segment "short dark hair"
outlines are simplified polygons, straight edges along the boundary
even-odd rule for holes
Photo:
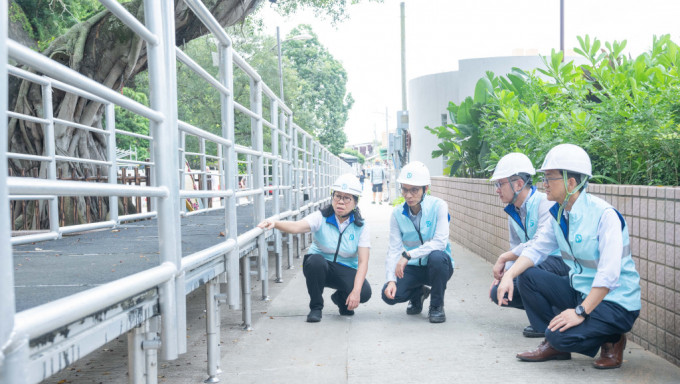
[[[575,180],[577,185],[581,183],[585,176],[586,181],[584,184],[581,189],[585,190],[586,187],[588,183],[587,180],[587,176],[579,173],[567,171],[567,179],[572,178],[576,179]]]
[[[512,182],[519,180],[525,181],[524,182],[524,188],[531,187],[532,185],[532,179],[530,174],[526,173],[520,173],[509,177],[509,181]]]

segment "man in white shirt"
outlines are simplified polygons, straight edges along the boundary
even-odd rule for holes
[[[518,277],[518,283],[526,311],[534,313],[541,325],[546,327],[545,339],[535,350],[516,354],[519,360],[534,362],[571,359],[571,351],[594,357],[600,349],[600,357],[593,362],[594,367],[600,369],[618,368],[622,364],[627,332],[631,329],[640,312],[641,305],[639,275],[632,259],[627,225],[621,214],[605,201],[587,193],[585,189],[592,172],[590,158],[582,148],[571,144],[560,144],[549,151],[540,170],[545,175],[543,180],[548,199],[557,203],[551,208],[551,227],[542,228],[534,243],[524,250],[513,266],[505,273],[498,287],[497,300],[501,302],[506,293],[512,301],[514,277]],[[570,268],[570,275],[557,278],[533,266],[540,263],[555,246],[559,248],[565,262]]]
[[[527,156],[521,153],[513,152],[502,157],[497,164],[490,180],[495,182],[496,192],[503,203],[507,205],[504,210],[508,215],[509,238],[510,250],[500,255],[493,268],[494,279],[490,291],[490,297],[497,305],[497,286],[505,272],[522,253],[523,249],[530,244],[537,236],[541,227],[546,226],[551,227],[549,209],[554,203],[547,200],[546,195],[532,186],[532,175],[536,174],[532,162]],[[541,263],[537,267],[559,276],[568,276],[569,269],[563,261],[557,247],[549,254],[554,257],[547,258]],[[530,325],[524,328],[523,333],[524,337],[544,337],[545,328],[538,328],[540,321],[533,318],[532,312],[527,312]],[[515,280],[515,287],[512,301],[504,299],[501,305],[519,309],[525,309]]]
[[[431,294],[430,306],[428,315],[430,323],[445,323],[444,298],[447,283],[453,273],[454,264],[448,239],[449,227],[448,205],[441,199],[427,195],[430,183],[430,174],[424,164],[416,161],[408,164],[401,170],[398,181],[401,185],[401,190],[406,202],[402,205],[395,207],[391,216],[389,247],[386,263],[386,283],[383,288],[382,298],[389,305],[409,301],[406,313],[412,315],[421,314],[424,300]]]

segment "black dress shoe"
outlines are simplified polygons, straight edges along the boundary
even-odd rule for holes
[[[529,326],[525,327],[523,331],[523,336],[529,338],[536,338],[545,337],[545,332],[539,332],[534,329],[530,324]]]
[[[422,286],[422,292],[421,296],[417,299],[409,301],[406,312],[409,315],[413,315],[422,313],[423,305],[424,301],[429,297],[431,289],[426,286]]]
[[[441,306],[430,306],[429,311],[429,321],[432,323],[442,323],[446,321],[445,310],[444,312],[444,307],[443,305]]]
[[[318,309],[312,309],[307,316],[307,320],[306,321],[311,323],[320,322],[322,317],[322,310]]]
[[[340,315],[347,316],[352,316],[356,313],[352,310],[348,310],[348,308],[346,304],[342,300],[339,296],[338,291],[337,291],[331,295],[331,298],[332,302],[338,306]]]

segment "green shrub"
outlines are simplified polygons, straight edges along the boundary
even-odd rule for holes
[[[588,64],[577,66],[570,62],[562,63],[562,52],[553,51],[550,57],[543,57],[545,68],[530,72],[515,68],[506,77],[497,77],[491,73],[479,80],[474,99],[467,98],[460,106],[450,103],[449,111],[466,109],[479,115],[475,119],[477,132],[463,130],[465,126],[452,118],[453,124],[443,127],[427,128],[443,140],[432,156],[449,156],[450,174],[475,177],[487,176],[501,156],[509,152],[516,151],[526,153],[538,168],[549,149],[555,145],[568,142],[582,146],[590,155],[596,182],[605,183],[655,185],[680,185],[680,80],[678,66],[680,62],[680,48],[666,35],[654,38],[652,49],[634,59],[622,55],[626,42],[606,43],[603,50],[599,39],[579,38],[580,47],[574,51],[586,58]],[[467,167],[463,173],[456,166],[459,162]],[[487,98],[477,94],[487,90]],[[475,156],[477,161],[467,161]],[[544,75],[540,78],[536,71]]]

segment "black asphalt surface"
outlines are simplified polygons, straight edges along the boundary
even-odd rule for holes
[[[16,311],[19,312],[78,292],[131,275],[159,264],[159,249],[157,219],[149,219],[122,225],[114,229],[107,229],[66,236],[61,239],[14,246],[13,250],[16,304]],[[186,217],[181,219],[182,247],[183,257],[217,244],[226,239],[219,232],[226,232],[225,217],[224,211],[220,210]],[[255,227],[253,204],[238,206],[237,212],[238,233],[241,234]],[[272,216],[273,204],[272,200],[266,200],[266,217]]]

